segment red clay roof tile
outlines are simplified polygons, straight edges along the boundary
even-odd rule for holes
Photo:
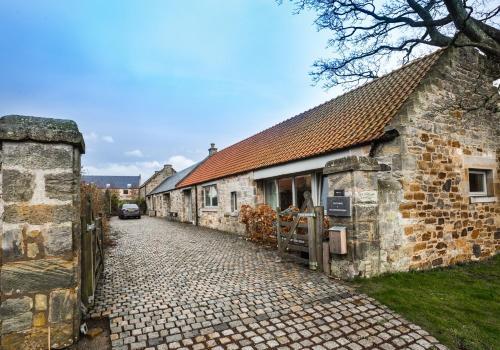
[[[224,149],[207,158],[196,170],[179,183],[177,187],[184,187],[209,181],[228,176],[292,161],[311,157],[375,140],[383,135],[385,127],[443,52],[439,51],[412,62],[390,73],[274,126]]]

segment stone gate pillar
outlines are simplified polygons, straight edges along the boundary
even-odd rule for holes
[[[0,257],[0,350],[62,348],[71,344],[78,338],[80,321],[80,194],[79,190],[80,174],[80,157],[84,150],[84,141],[74,121],[20,116],[5,116],[0,119],[0,239],[2,246]]]
[[[351,214],[346,217],[330,217],[331,223],[336,226],[345,226],[347,233],[347,255],[332,255],[331,268],[332,275],[341,278],[348,279],[358,276],[369,277],[378,274],[380,258],[380,239],[378,229],[378,208],[379,204],[378,193],[378,176],[379,172],[387,170],[385,165],[379,163],[373,158],[362,156],[350,156],[328,162],[323,170],[324,175],[328,175],[328,196],[333,198],[335,190],[343,190],[346,196],[351,198]]]

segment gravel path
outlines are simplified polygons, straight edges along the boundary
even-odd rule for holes
[[[419,326],[411,324],[384,306],[345,285],[292,263],[277,263],[275,252],[267,250],[233,235],[183,224],[168,222],[162,219],[144,217],[140,220],[112,220],[112,228],[117,244],[108,250],[104,276],[98,288],[92,317],[110,316],[112,350],[151,349],[348,349],[446,349]]]

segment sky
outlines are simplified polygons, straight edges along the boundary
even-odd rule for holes
[[[273,0],[197,0],[193,1],[153,0],[62,1],[58,0],[8,1],[0,0],[0,65],[2,72],[0,82],[0,115],[14,114],[69,119],[76,121],[85,138],[86,152],[82,159],[85,175],[141,175],[143,181],[164,164],[172,164],[177,171],[205,158],[212,141],[220,149],[328,100],[342,92],[334,89],[325,92],[321,84],[314,87],[308,74],[315,59],[327,56],[327,33],[317,32],[313,23],[314,13],[294,14],[293,7],[285,1],[281,6]]]

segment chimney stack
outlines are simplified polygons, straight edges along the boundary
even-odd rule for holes
[[[215,143],[211,143],[210,145],[212,146],[208,149],[209,153],[209,156],[211,156],[217,152],[217,148],[215,147]]]

